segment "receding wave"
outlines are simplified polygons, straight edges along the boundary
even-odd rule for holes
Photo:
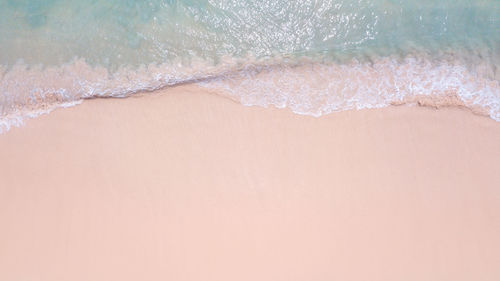
[[[22,124],[24,118],[33,117],[60,107],[75,105],[85,99],[103,97],[127,97],[138,92],[151,91],[181,83],[194,83],[239,101],[244,105],[273,106],[280,108],[289,107],[294,113],[317,116],[344,110],[384,107],[399,104],[415,104],[438,107],[445,106],[464,106],[476,113],[489,116],[500,122],[500,82],[487,73],[482,75],[472,71],[459,61],[443,60],[439,61],[424,57],[409,56],[405,58],[384,57],[368,62],[352,61],[348,63],[339,63],[305,59],[293,60],[283,58],[260,61],[227,60],[226,62],[210,66],[201,62],[197,65],[186,67],[171,64],[151,65],[134,70],[125,68],[111,74],[104,68],[93,68],[80,59],[61,67],[39,68],[16,65],[7,72],[3,72],[0,80],[1,130],[7,130],[10,126]]]
[[[420,57],[409,56],[403,59],[389,58],[381,58],[368,63],[362,63],[355,60],[346,64],[324,63],[302,63],[294,65],[277,65],[261,67],[253,67],[197,83],[205,87],[215,89],[240,101],[243,105],[274,106],[280,108],[289,107],[293,112],[317,117],[334,112],[354,109],[379,108],[391,105],[414,104],[437,107],[446,106],[464,106],[476,113],[489,116],[495,120],[500,121],[500,85],[498,80],[490,79],[471,72],[463,65],[457,62],[443,61],[434,61]]]

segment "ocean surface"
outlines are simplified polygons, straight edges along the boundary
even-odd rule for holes
[[[21,124],[25,119],[49,112],[58,107],[75,105],[88,98],[109,97],[126,97],[135,93],[154,90],[180,83],[193,83],[212,89],[248,105],[287,107],[297,113],[318,116],[341,110],[385,107],[392,104],[417,104],[433,106],[463,106],[500,122],[500,0],[285,0],[156,0],[148,1],[114,0],[0,0],[0,132]]]

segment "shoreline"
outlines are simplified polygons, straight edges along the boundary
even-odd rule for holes
[[[261,61],[249,58],[246,62],[229,58],[217,65],[199,62],[191,67],[173,64],[145,65],[135,68],[125,66],[114,73],[103,67],[91,66],[82,59],[76,59],[69,63],[58,66],[47,67],[18,64],[8,71],[0,74],[0,133],[23,120],[57,108],[95,98],[123,98],[146,92],[156,94],[172,87],[201,87],[225,97],[241,101],[242,105],[274,106],[281,108],[287,107],[295,113],[319,117],[336,112],[356,109],[383,108],[391,105],[408,104],[431,106],[462,106],[500,122],[499,82],[490,66],[475,73],[465,62],[433,59],[424,55],[413,54],[399,59],[395,57],[381,57],[369,62],[364,62],[353,59],[350,63],[339,64],[332,61],[298,58],[294,61],[278,58]]]
[[[332,113],[318,118],[294,114],[288,109],[248,107],[191,84],[121,99],[94,99],[35,118],[0,135],[0,267],[0,280],[263,280],[498,280],[500,276],[500,188],[499,160],[500,124],[489,118],[472,114],[463,109],[398,106]]]

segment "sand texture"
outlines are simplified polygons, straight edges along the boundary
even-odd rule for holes
[[[287,110],[244,106],[191,85],[185,85],[133,98],[89,100],[73,108],[61,109],[33,120],[0,136],[0,280],[12,281],[197,280],[231,281],[410,280],[500,280],[500,123],[458,108],[435,109],[401,106],[375,110],[341,112],[318,118],[296,115]]]

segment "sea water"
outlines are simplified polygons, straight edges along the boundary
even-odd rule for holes
[[[33,117],[61,106],[71,106],[87,98],[108,97],[125,97],[141,91],[150,91],[179,83],[196,83],[238,100],[245,105],[288,107],[296,113],[319,116],[340,110],[384,107],[392,104],[457,105],[466,107],[500,121],[500,0],[305,0],[299,1],[277,0],[154,0],[148,1],[112,0],[0,0],[0,132],[20,123],[27,117]]]

